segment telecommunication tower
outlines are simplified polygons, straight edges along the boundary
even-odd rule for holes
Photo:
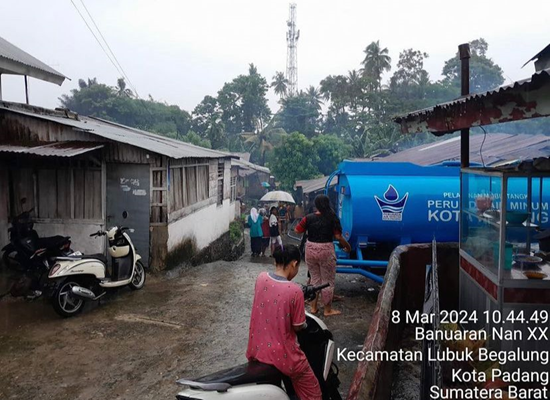
[[[298,74],[297,51],[297,45],[300,35],[300,31],[296,29],[296,4],[291,2],[289,12],[289,19],[287,23],[288,28],[287,33],[287,57],[286,78],[288,81],[288,94],[291,96],[296,95],[298,91]]]

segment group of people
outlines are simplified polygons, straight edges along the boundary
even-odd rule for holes
[[[276,207],[272,207],[267,222],[270,229],[270,237],[275,264],[275,271],[261,273],[256,280],[254,301],[251,315],[247,356],[250,361],[255,360],[272,365],[290,378],[297,395],[301,400],[321,400],[322,396],[319,383],[297,341],[296,333],[306,327],[304,296],[300,286],[290,282],[298,273],[301,257],[298,247],[293,245],[283,245],[280,241],[280,230],[271,232],[271,227],[279,224]],[[342,234],[342,229],[339,219],[331,207],[328,196],[320,195],[315,200],[316,210],[302,218],[294,230],[298,233],[308,235],[305,247],[305,258],[310,276],[310,284],[317,286],[328,282],[330,286],[320,291],[325,317],[341,314],[332,307],[336,269],[336,258],[333,241],[337,241],[344,251],[351,252],[351,247]],[[249,216],[249,222],[257,223],[263,216],[256,211]],[[318,313],[318,298],[311,302],[311,313]],[[278,245],[274,248],[272,232],[279,237],[274,241]]]
[[[282,247],[282,236],[288,232],[288,228],[296,218],[300,218],[303,214],[301,205],[296,205],[281,204],[277,207],[273,205],[271,208],[263,207],[258,210],[254,206],[251,210],[247,221],[250,228],[251,247],[252,257],[261,256],[265,256],[269,247],[271,252],[270,256],[273,256],[275,249],[280,246]]]

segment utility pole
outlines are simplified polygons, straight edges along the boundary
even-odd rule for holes
[[[469,84],[470,82],[470,76],[469,63],[471,55],[470,54],[470,47],[468,43],[459,45],[459,55],[461,63],[461,95],[464,97],[470,94],[470,89]],[[469,154],[469,138],[470,132],[468,128],[466,128],[461,130],[461,167],[466,168],[470,166]]]
[[[287,59],[286,78],[288,81],[288,92],[289,96],[295,96],[298,92],[298,74],[297,51],[297,45],[300,34],[300,31],[296,27],[296,4],[291,2],[289,9],[289,19],[287,23],[288,28],[286,37],[287,41]]]

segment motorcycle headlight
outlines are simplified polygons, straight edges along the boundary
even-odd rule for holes
[[[61,264],[57,263],[50,269],[49,275],[50,277],[54,275],[61,268]]]

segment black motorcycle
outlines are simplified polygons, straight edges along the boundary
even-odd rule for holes
[[[55,257],[66,256],[72,253],[70,237],[60,235],[40,238],[34,228],[34,223],[31,216],[34,209],[30,209],[13,218],[11,222],[11,226],[8,230],[10,243],[3,247],[2,262],[11,274],[12,283],[9,292],[13,297],[23,296],[34,298],[42,295],[42,282],[52,264]]]
[[[35,267],[39,255],[46,255],[51,257],[60,256],[65,256],[72,253],[70,237],[64,236],[39,237],[38,233],[34,229],[34,224],[31,215],[35,208],[23,212],[11,220],[11,227],[7,230],[10,238],[10,243],[2,248],[3,253],[2,260],[4,266],[10,269],[27,269]]]

